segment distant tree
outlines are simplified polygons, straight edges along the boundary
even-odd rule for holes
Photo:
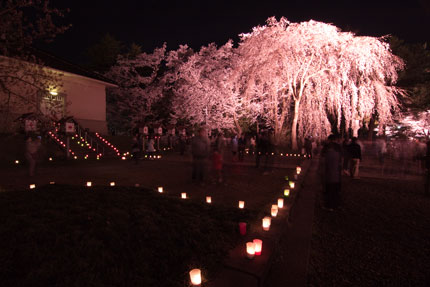
[[[142,53],[132,57],[128,54],[119,57],[117,63],[105,75],[118,83],[120,88],[110,89],[108,93],[108,105],[107,110],[108,118],[108,122],[111,128],[125,132],[131,130],[137,123],[142,122],[157,124],[167,124],[170,120],[172,97],[172,87],[175,80],[176,66],[181,62],[180,58],[187,54],[190,49],[186,46],[182,46],[176,51],[170,52],[177,55],[169,59],[166,50],[166,46],[164,43],[163,47],[155,49],[152,53]]]
[[[405,60],[405,70],[399,74],[399,80],[398,85],[402,87],[408,91],[408,97],[403,98],[402,102],[405,108],[419,111],[423,111],[430,108],[430,50],[426,43],[406,43],[402,40],[394,36],[390,38],[390,45],[393,51],[393,53]]]
[[[4,117],[4,123],[7,124],[11,110],[40,112],[40,101],[43,96],[47,95],[49,89],[54,89],[61,86],[60,75],[49,70],[44,67],[42,62],[34,55],[31,47],[35,42],[42,41],[50,41],[54,39],[56,35],[62,33],[68,29],[70,25],[58,25],[55,21],[63,17],[63,11],[49,7],[49,0],[8,0],[0,2],[0,110]],[[47,109],[55,107],[54,103],[51,107],[45,107]]]
[[[121,53],[123,48],[123,44],[113,36],[107,33],[102,36],[98,42],[88,48],[86,52],[87,59],[88,61],[86,65],[89,69],[102,73],[107,72],[116,62],[118,57]],[[138,47],[132,47],[135,49]]]

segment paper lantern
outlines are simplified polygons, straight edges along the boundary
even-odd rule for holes
[[[34,184],[30,184],[29,187],[31,189],[35,189],[36,187],[36,185]]]
[[[301,173],[301,168],[302,167],[298,166],[296,168],[296,173],[299,174]]]
[[[159,193],[163,193],[163,187],[159,186],[161,187],[158,187],[158,191]]]
[[[289,181],[289,185],[291,189],[294,189],[295,185],[295,182],[293,181]]]
[[[284,189],[284,196],[288,197],[290,193],[290,190],[288,189]]]
[[[276,205],[272,205],[271,210],[271,215],[272,217],[276,217],[278,213],[278,206]]]
[[[206,201],[207,203],[211,203],[211,196],[206,196]]]
[[[110,186],[115,186],[115,182],[110,182]]]
[[[239,201],[238,207],[241,209],[243,209],[245,205],[245,202],[243,201]]]
[[[199,269],[193,269],[189,272],[191,284],[194,286],[196,286],[200,285],[202,281],[201,276],[201,270]]]
[[[283,208],[284,204],[284,199],[283,198],[279,198],[277,202],[278,208]]]
[[[253,242],[255,246],[255,255],[261,255],[262,249],[262,244],[263,244],[262,240],[258,239],[254,239]]]
[[[271,217],[267,217],[267,216],[263,218],[262,222],[263,230],[268,231],[270,229],[271,221]]]
[[[123,155],[122,160],[126,160],[126,157],[124,156]]]
[[[187,198],[187,194],[185,193],[181,193],[181,197],[182,199],[186,199]]]
[[[246,244],[246,248],[247,256],[249,259],[253,259],[255,254],[255,246],[254,242],[247,242]]]
[[[87,182],[86,185],[87,187],[91,187],[92,186],[92,182]]]

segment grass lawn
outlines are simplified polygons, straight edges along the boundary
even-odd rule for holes
[[[202,268],[206,278],[213,276],[227,252],[239,239],[237,222],[255,220],[257,213],[252,211],[207,204],[190,200],[184,200],[149,190],[130,187],[84,187],[65,185],[47,185],[33,190],[0,192],[0,286],[157,286],[188,286],[188,271],[193,268]]]

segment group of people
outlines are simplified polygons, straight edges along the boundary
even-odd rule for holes
[[[142,136],[138,135],[136,135],[133,139],[131,149],[131,153],[135,164],[138,164],[141,153],[144,152],[149,155],[154,155],[156,151],[155,146],[155,141],[154,137],[150,137],[146,142],[144,141]]]

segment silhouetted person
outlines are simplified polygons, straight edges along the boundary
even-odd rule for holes
[[[39,136],[35,138],[29,137],[28,136],[26,143],[26,149],[25,156],[29,164],[29,175],[30,177],[34,176],[36,167],[36,165],[38,158],[38,152],[41,145],[41,137]]]
[[[361,151],[361,147],[357,142],[357,138],[353,137],[350,145],[348,145],[348,151],[350,155],[351,159],[350,160],[350,173],[352,178],[359,178],[359,169],[360,161],[362,160]]]
[[[324,207],[330,210],[334,210],[339,206],[340,202],[341,180],[341,146],[337,142],[337,138],[333,135],[328,136],[328,141],[323,148],[322,155],[324,158]]]
[[[134,140],[133,141],[131,149],[132,156],[135,163],[136,164],[138,164],[140,154],[141,148],[140,150],[141,144],[139,144],[139,141],[137,137],[136,137],[132,139]]]
[[[192,139],[192,144],[191,144],[193,160],[192,173],[192,180],[198,182],[203,183],[205,170],[206,161],[209,155],[210,151],[210,144],[206,134],[206,130],[203,128],[201,128],[198,135]]]
[[[243,161],[244,157],[245,149],[246,145],[246,141],[245,136],[243,133],[238,140],[238,153],[239,161]]]
[[[350,175],[349,167],[350,165],[350,161],[351,157],[349,152],[348,147],[350,143],[350,140],[347,138],[346,137],[342,143],[342,147],[343,163],[342,170],[343,168],[343,173],[346,175]]]
[[[306,137],[305,140],[304,144],[306,156],[308,159],[312,158],[313,154],[312,156],[312,141],[310,137]]]

